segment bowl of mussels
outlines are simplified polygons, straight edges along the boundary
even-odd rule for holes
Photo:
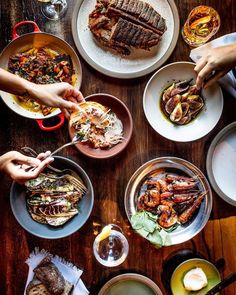
[[[195,84],[196,74],[194,71],[195,64],[190,62],[176,62],[163,67],[153,75],[146,86],[143,97],[143,106],[145,115],[149,123],[155,131],[167,139],[179,142],[187,142],[199,139],[208,134],[216,125],[220,118],[223,108],[223,97],[221,89],[217,83],[205,89],[197,89]]]
[[[67,158],[56,156],[53,165],[44,170],[36,179],[29,180],[23,186],[13,181],[10,194],[10,201],[12,212],[19,223],[25,230],[34,235],[42,238],[53,239],[62,238],[70,235],[82,227],[89,217],[93,207],[94,197],[93,186],[87,174],[78,164]]]

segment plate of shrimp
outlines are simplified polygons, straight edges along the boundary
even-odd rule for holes
[[[192,238],[203,229],[209,218],[212,207],[212,193],[208,182],[203,173],[195,166],[186,160],[174,157],[162,157],[151,160],[140,167],[132,176],[127,186],[125,194],[125,205],[126,213],[133,228],[139,234],[147,239],[157,247],[178,244],[186,241]]]

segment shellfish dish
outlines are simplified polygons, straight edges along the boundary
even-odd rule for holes
[[[75,81],[73,80],[75,79],[73,65],[70,55],[60,53],[56,51],[49,48],[44,47],[42,48],[33,48],[24,52],[18,53],[10,57],[8,65],[8,70],[12,73],[18,75],[23,78],[31,82],[38,84],[50,84],[58,82],[65,82],[69,83],[73,85]],[[29,111],[34,112],[40,112],[45,116],[49,114],[53,111],[52,107],[41,105],[29,96],[25,95],[26,96],[13,96],[18,104]]]
[[[197,176],[191,177],[182,174],[175,171],[158,170],[152,174],[142,183],[137,203],[137,207],[138,211],[147,211],[157,216],[156,221],[161,228],[169,230],[170,229],[175,229],[179,225],[184,225],[192,218],[204,199],[207,192],[201,190],[198,184],[198,180]]]
[[[172,85],[167,87],[164,91],[161,96],[160,102],[160,106],[163,113],[172,123],[179,125],[185,125],[192,121],[202,110],[204,106],[204,99],[201,97],[200,92],[195,85],[191,85],[192,78],[191,80],[187,80],[178,82],[174,82]]]
[[[74,128],[75,132],[82,137],[81,142],[90,145],[94,148],[107,149],[112,147],[116,145],[124,140],[123,133],[123,125],[121,121],[117,116],[111,109],[96,102],[92,101],[87,101],[79,104],[79,110],[71,114],[70,121],[70,127]]]
[[[78,204],[83,197],[87,189],[83,182],[77,174],[73,173],[73,175],[68,174],[62,175],[52,172],[48,172],[46,173],[42,173],[35,179],[30,180],[25,183],[27,189],[26,196],[27,207],[30,214],[33,219],[38,222],[44,224],[48,224],[52,226],[59,226],[65,223],[79,213]]]
[[[138,0],[97,0],[95,8],[89,15],[89,27],[93,35],[99,43],[113,50],[122,55],[129,55],[131,52],[131,48],[148,50],[152,47],[157,45],[160,41],[162,36],[167,29],[165,19],[148,3]]]

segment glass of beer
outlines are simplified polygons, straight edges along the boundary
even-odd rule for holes
[[[182,35],[185,42],[191,46],[196,47],[200,46],[207,42],[210,38],[216,34],[219,29],[220,25],[220,19],[219,15],[216,10],[211,7],[207,6],[198,6],[193,9],[190,13],[182,29]]]

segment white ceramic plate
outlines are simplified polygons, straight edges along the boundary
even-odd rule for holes
[[[190,62],[176,62],[163,67],[154,74],[149,81],[146,86],[143,97],[143,106],[146,118],[155,131],[164,137],[171,140],[179,142],[187,142],[196,140],[208,134],[215,126],[219,120],[223,109],[223,95],[220,87],[216,84],[202,91],[202,95],[205,101],[205,106],[201,112],[193,121],[186,125],[180,125],[178,126],[170,122],[161,111],[160,104],[161,95],[166,86],[174,81],[186,80],[193,78],[195,81],[196,76],[194,69],[195,64]]]
[[[210,182],[216,192],[220,197],[231,205],[236,206],[236,192],[235,188],[236,172],[236,122],[234,122],[222,129],[212,142],[208,151],[207,160],[207,171]]]
[[[149,51],[141,50],[135,50],[127,57],[122,57],[99,44],[95,40],[88,27],[88,20],[89,14],[95,9],[96,0],[85,1],[83,0],[78,0],[75,5],[72,20],[72,31],[74,40],[78,50],[83,57],[93,68],[106,75],[118,78],[133,78],[145,75],[160,67],[168,58],[174,49],[178,38],[179,30],[179,15],[174,0],[144,0],[151,4],[166,20],[167,30],[163,35],[160,43]]]

